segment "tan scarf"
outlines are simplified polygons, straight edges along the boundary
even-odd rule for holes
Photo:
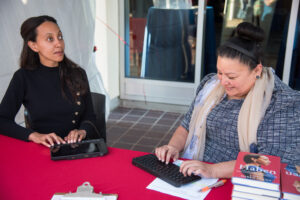
[[[257,142],[257,129],[259,125],[261,120],[264,116],[271,99],[274,86],[274,76],[271,68],[263,67],[261,78],[257,79],[254,86],[248,93],[244,101],[239,113],[238,122],[238,134],[240,151],[244,151],[249,152],[250,148],[250,144]],[[202,90],[209,90],[207,95],[200,94],[201,90],[199,93],[200,98],[200,102],[202,98],[203,103],[198,103],[195,107],[193,111],[189,127],[189,134],[185,145],[184,152],[185,153],[191,142],[194,135],[196,136],[197,140],[193,146],[198,149],[193,151],[192,159],[196,159],[203,160],[203,156],[205,147],[206,131],[206,120],[207,116],[212,109],[223,99],[225,92],[223,87],[218,80],[212,87],[207,84],[204,86]],[[217,79],[216,77],[213,78]]]

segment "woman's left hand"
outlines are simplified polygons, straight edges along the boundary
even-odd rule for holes
[[[68,135],[69,136],[67,136],[63,139],[68,143],[74,143],[78,141],[79,142],[85,138],[86,136],[86,132],[85,130],[81,130],[75,129],[71,131],[70,131]]]
[[[180,166],[180,172],[183,173],[184,176],[191,176],[192,174],[197,175],[201,175],[201,177],[210,178],[216,178],[214,172],[214,164],[209,164],[196,160],[191,160],[189,161],[184,161]]]

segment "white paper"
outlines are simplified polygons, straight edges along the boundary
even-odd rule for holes
[[[51,200],[61,200],[61,198],[65,195],[60,195],[57,194],[53,195],[53,196]]]
[[[154,181],[147,186],[147,189],[155,190],[156,191],[178,197],[191,200],[200,200],[205,198],[210,191],[211,190],[209,190],[205,192],[199,192],[199,190],[203,188],[212,184],[216,183],[218,179],[210,179],[202,178],[201,180],[184,185],[180,187],[176,187],[158,178],[157,177]],[[177,160],[174,164],[180,165],[182,161],[181,160]]]

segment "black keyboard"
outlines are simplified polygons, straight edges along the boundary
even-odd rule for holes
[[[156,156],[153,154],[149,154],[147,155],[133,158],[132,163],[136,166],[163,180],[176,187],[179,187],[185,184],[196,181],[201,179],[201,177],[193,175],[191,176],[186,176],[186,177],[181,173],[179,171],[179,167],[176,165],[172,163],[166,164],[158,160]]]

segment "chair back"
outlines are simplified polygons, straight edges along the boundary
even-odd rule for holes
[[[105,95],[98,93],[91,92],[92,101],[93,105],[94,112],[96,116],[96,124],[95,124],[97,129],[98,129],[100,135],[99,136],[99,137],[104,139],[105,143],[106,141],[106,130],[105,113],[105,103],[106,105],[105,98],[106,100]]]
[[[29,113],[25,107],[24,108],[24,115],[25,127],[29,129],[31,128],[31,119]]]

